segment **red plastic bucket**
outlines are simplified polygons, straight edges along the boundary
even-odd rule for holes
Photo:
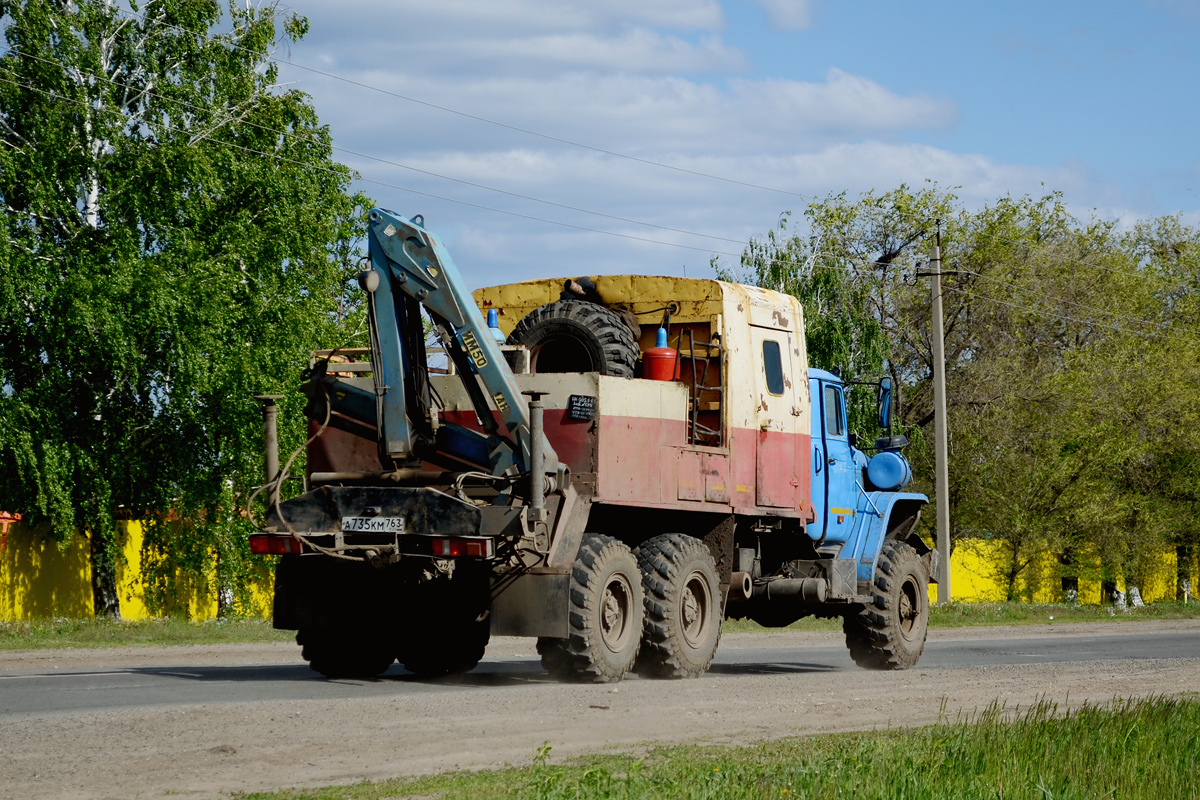
[[[652,380],[667,381],[678,380],[679,376],[677,361],[677,349],[665,347],[656,347],[644,350],[642,354],[643,368],[643,378]]]

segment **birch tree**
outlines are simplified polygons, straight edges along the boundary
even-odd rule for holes
[[[272,51],[306,33],[307,21],[269,6],[229,4],[228,17],[210,0],[157,0],[126,6],[107,0],[0,0],[0,20],[7,49],[0,57],[0,334],[0,505],[44,523],[58,541],[82,534],[89,536],[96,614],[120,615],[114,579],[114,519],[172,512],[195,522],[194,535],[225,547],[234,498],[261,476],[254,393],[281,393],[293,382],[309,348],[340,341],[334,297],[342,294],[362,199],[348,195],[349,171],[332,160],[329,136],[304,93],[278,85]]]

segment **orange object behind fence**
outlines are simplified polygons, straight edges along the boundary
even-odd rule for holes
[[[4,512],[0,511],[0,551],[5,550],[8,530],[10,525],[21,520],[22,516],[19,514],[12,514],[8,512]]]

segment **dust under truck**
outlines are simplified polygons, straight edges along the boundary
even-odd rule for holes
[[[269,488],[269,511],[250,544],[254,552],[280,555],[275,578],[274,626],[293,630],[311,667],[326,676],[370,677],[396,662],[425,678],[470,670],[479,662],[491,635],[535,637],[543,666],[553,675],[567,680],[618,681],[631,672],[650,677],[695,677],[710,668],[725,617],[782,627],[804,616],[841,617],[851,656],[863,668],[902,669],[917,663],[926,639],[929,585],[938,557],[914,531],[926,496],[903,492],[912,474],[889,423],[892,388],[886,379],[875,385],[884,433],[867,457],[847,428],[846,385],[837,375],[807,366],[802,308],[796,298],[766,289],[713,280],[628,275],[524,282],[468,292],[447,250],[422,220],[375,208],[369,212],[369,266],[358,276],[368,307],[370,347],[316,358],[303,386],[309,434],[304,494],[281,498],[285,468]]]

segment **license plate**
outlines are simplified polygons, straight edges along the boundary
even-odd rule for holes
[[[341,522],[341,528],[342,532],[361,533],[403,533],[405,526],[404,517],[371,517],[343,516]]]

